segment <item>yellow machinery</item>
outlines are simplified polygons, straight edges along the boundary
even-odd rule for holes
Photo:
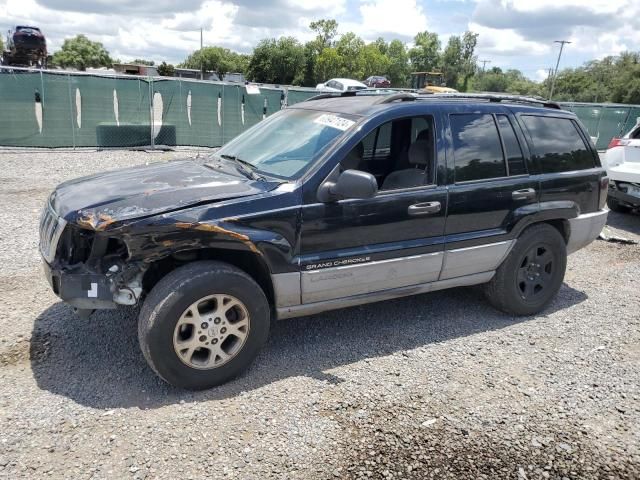
[[[457,90],[446,86],[443,72],[415,72],[410,75],[412,76],[411,83],[411,88],[428,93],[457,93]]]

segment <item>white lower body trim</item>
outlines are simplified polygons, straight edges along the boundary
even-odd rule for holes
[[[455,287],[475,285],[485,283],[491,280],[495,273],[494,271],[490,271],[456,278],[409,286],[335,299],[294,306],[282,307],[276,309],[278,319],[283,319],[315,314],[326,311],[402,297]]]
[[[433,253],[355,264],[301,272],[301,289],[302,303],[306,304],[345,297],[436,281],[442,268],[443,251]]]
[[[499,266],[506,257],[515,243],[515,240],[509,240],[500,242],[449,250],[446,251],[442,271],[438,280],[444,280],[494,270]]]

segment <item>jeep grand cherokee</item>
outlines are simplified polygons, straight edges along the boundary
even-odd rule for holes
[[[444,95],[417,96],[403,93],[385,96],[324,94],[276,113],[242,134],[201,163],[190,160],[155,164],[105,173],[60,184],[49,198],[41,220],[40,245],[48,280],[58,297],[79,309],[90,310],[143,303],[139,318],[139,343],[149,364],[167,383],[197,390],[221,384],[244,370],[265,343],[272,319],[280,319],[453,287],[483,284],[490,304],[511,315],[531,315],[544,309],[558,292],[564,277],[567,255],[595,240],[606,220],[607,177],[587,133],[574,114],[535,100],[492,96]]]

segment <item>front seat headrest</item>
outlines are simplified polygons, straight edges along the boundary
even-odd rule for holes
[[[408,152],[408,159],[410,164],[415,165],[428,165],[429,144],[429,140],[417,140],[410,145]]]

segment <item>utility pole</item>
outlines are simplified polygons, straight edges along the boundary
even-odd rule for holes
[[[549,101],[551,101],[554,91],[559,65],[564,45],[572,43],[572,42],[565,40],[560,40],[558,41],[554,41],[554,43],[558,43],[560,44],[560,48],[555,69],[551,85],[549,97]]]
[[[487,63],[491,63],[491,60],[479,60],[479,62],[481,62],[483,66],[482,67],[482,74],[486,73],[485,72],[485,67]]]
[[[203,29],[201,26],[200,33],[200,57],[201,63],[201,80],[205,79],[204,78],[203,58]]]

